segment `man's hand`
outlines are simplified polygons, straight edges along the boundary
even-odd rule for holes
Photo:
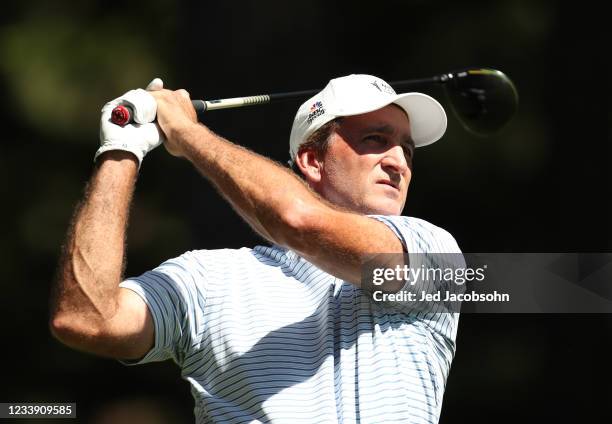
[[[184,156],[183,148],[177,135],[183,130],[192,127],[197,124],[197,115],[191,101],[189,93],[185,90],[181,89],[176,91],[162,89],[150,92],[157,102],[157,123],[165,135],[166,140],[164,144],[167,150],[174,156]]]
[[[95,161],[102,153],[113,150],[122,150],[130,152],[136,156],[140,165],[145,155],[164,141],[164,137],[158,126],[154,122],[157,111],[157,103],[150,93],[155,90],[163,89],[163,82],[157,77],[148,85],[147,91],[140,89],[130,91],[106,104],[102,109],[100,128],[100,141],[101,145],[95,155]],[[134,122],[123,127],[113,124],[110,119],[113,110],[117,105],[128,103],[134,110]]]

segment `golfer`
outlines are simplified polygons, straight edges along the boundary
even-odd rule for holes
[[[296,115],[288,143],[293,171],[225,139],[198,122],[187,91],[169,91],[158,78],[145,89],[133,90],[104,106],[101,119],[101,145],[96,154],[94,172],[68,231],[52,299],[51,330],[60,341],[73,348],[135,364],[166,360],[175,361],[195,398],[196,423],[438,423],[444,390],[455,349],[458,314],[420,308],[416,314],[405,302],[377,302],[362,285],[363,262],[382,252],[419,261],[436,253],[459,253],[459,248],[450,233],[421,219],[402,216],[412,175],[415,148],[436,142],[446,130],[446,115],[439,102],[421,93],[397,94],[385,81],[371,75],[353,75],[332,79],[324,89],[301,105]],[[251,248],[190,251],[136,277],[123,278],[126,229],[134,186],[145,154],[162,143],[171,154],[186,159],[221,193],[228,205],[268,243]],[[133,107],[135,122],[122,127],[110,122],[111,110],[121,103]]]

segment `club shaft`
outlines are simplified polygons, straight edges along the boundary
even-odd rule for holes
[[[203,112],[221,109],[225,109],[272,103],[288,100],[299,99],[303,99],[314,95],[321,91],[321,89],[307,90],[279,93],[266,94],[251,96],[209,100],[192,100],[193,105],[200,119]],[[397,90],[427,85],[445,83],[447,74],[443,74],[438,76],[416,79],[398,81],[389,83],[393,88]],[[132,121],[133,111],[129,105],[122,105],[115,108],[111,121],[122,126]],[[115,112],[118,108],[123,110],[122,118],[115,117]]]
[[[193,100],[193,104],[197,112],[210,111],[220,109],[234,108],[247,106],[264,104],[287,100],[297,99],[309,97],[318,93],[321,89],[307,90],[251,96],[211,100]],[[442,82],[440,76],[435,77],[398,81],[390,83],[393,88],[400,89]]]

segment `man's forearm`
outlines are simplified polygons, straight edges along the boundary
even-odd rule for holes
[[[332,275],[359,285],[362,262],[366,256],[375,253],[401,253],[403,248],[398,238],[382,223],[354,213],[342,211],[321,198],[289,170],[262,156],[222,139],[200,124],[181,128],[179,133],[172,134],[182,147],[182,152],[218,189],[237,211],[255,230],[272,242],[290,248]]]
[[[401,253],[403,249],[402,243],[386,225],[357,213],[346,212],[322,199],[289,170],[261,156],[228,142],[197,123],[195,111],[186,90],[159,90],[151,92],[157,102],[157,123],[166,136],[166,147],[173,154],[187,157],[204,176],[208,178],[248,224],[268,240],[295,251],[322,269],[339,278],[358,284],[361,277],[361,268],[364,257],[374,253]]]
[[[301,219],[295,210],[310,208],[331,208],[324,201],[289,170],[266,158],[223,139],[202,125],[193,125],[175,136],[183,140],[184,154],[204,176],[208,178],[241,216],[256,230],[269,241],[287,246],[287,237],[291,237],[288,227],[295,228],[300,224],[292,221]]]
[[[58,271],[58,275],[52,299],[52,327],[56,331],[71,327],[83,334],[88,330],[95,331],[96,325],[109,319],[115,314],[117,303],[118,287],[123,269],[125,236],[129,208],[137,174],[137,163],[130,153],[118,151],[111,151],[102,156],[89,184],[84,201],[77,210],[69,229]]]

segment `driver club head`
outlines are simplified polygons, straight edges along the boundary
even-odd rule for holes
[[[495,134],[512,118],[518,107],[518,95],[513,83],[505,74],[498,70],[483,68],[467,69],[442,75],[439,81],[443,84],[454,113],[465,128],[474,134],[484,136]]]

